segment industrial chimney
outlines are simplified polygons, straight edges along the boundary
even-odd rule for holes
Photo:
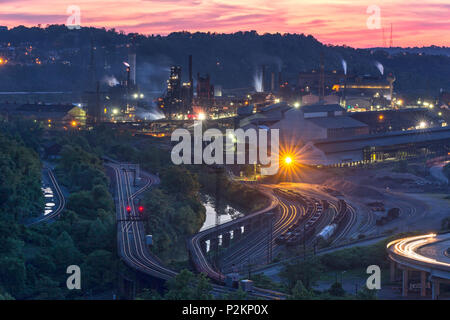
[[[189,107],[192,107],[193,95],[193,77],[192,60],[192,55],[189,55],[189,64],[188,68],[189,72],[189,81],[190,85],[189,92]]]
[[[136,54],[134,53],[130,53],[128,56],[128,60],[130,67],[130,82],[132,82],[128,85],[132,86],[136,84]]]
[[[273,71],[271,74],[271,91],[272,93],[275,92],[275,74]]]

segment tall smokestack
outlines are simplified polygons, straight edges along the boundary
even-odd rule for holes
[[[102,122],[102,113],[100,109],[100,83],[98,80],[96,83],[96,93],[95,112],[95,122]]]
[[[192,79],[192,55],[189,55],[189,67],[188,65],[189,71],[189,81],[193,80]]]
[[[190,86],[189,91],[190,89],[189,97],[190,101],[189,102],[189,107],[193,106],[192,105],[193,97],[193,78],[192,61],[192,55],[189,55],[189,67],[188,65],[189,73],[189,78]]]
[[[344,84],[344,88],[342,94],[342,103],[343,107],[347,108],[346,107],[346,95],[347,79],[347,75],[345,72]]]
[[[129,66],[128,65],[126,69],[127,75],[127,88],[130,88],[131,86],[131,67]]]
[[[319,84],[319,101],[321,101],[321,103],[324,99],[324,62],[324,57],[323,52],[321,52],[320,59],[320,65]]]
[[[273,71],[271,74],[271,92],[275,92],[275,74]]]
[[[135,85],[136,83],[136,54],[134,53],[130,53],[128,56],[128,62],[130,66],[130,81],[129,85]]]

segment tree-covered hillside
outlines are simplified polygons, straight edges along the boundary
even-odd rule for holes
[[[0,71],[0,91],[29,90],[57,90],[70,91],[85,90],[89,74],[88,69],[91,59],[91,52],[94,52],[95,75],[100,81],[106,76],[114,76],[118,79],[125,77],[122,61],[126,61],[130,46],[135,45],[137,53],[137,77],[140,87],[145,91],[162,90],[168,77],[170,65],[181,65],[183,69],[183,79],[187,80],[188,55],[192,53],[194,74],[209,73],[214,84],[227,88],[251,87],[256,70],[263,64],[267,66],[268,82],[270,72],[282,72],[284,79],[296,84],[298,72],[318,69],[321,53],[324,55],[325,69],[330,70],[342,70],[342,59],[346,60],[349,73],[380,75],[375,65],[377,61],[383,64],[385,72],[394,72],[397,76],[396,89],[404,93],[418,92],[433,95],[437,94],[440,88],[450,88],[450,57],[446,55],[429,55],[408,51],[401,51],[390,55],[382,49],[358,49],[342,46],[324,46],[312,36],[300,34],[266,34],[260,35],[253,31],[229,34],[176,32],[167,36],[128,34],[119,33],[114,30],[83,28],[79,30],[70,30],[63,26],[52,25],[46,28],[31,28],[19,27],[0,32],[0,43],[9,43],[19,49],[26,44],[33,46],[33,53],[43,59],[56,56],[56,60],[40,65],[4,65]]]

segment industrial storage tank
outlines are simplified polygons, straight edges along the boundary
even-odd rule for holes
[[[330,224],[332,225],[328,225],[322,229],[322,231],[318,234],[318,238],[323,238],[321,239],[327,240],[333,235],[337,227],[337,225],[335,224]]]

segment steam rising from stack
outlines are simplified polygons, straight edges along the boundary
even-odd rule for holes
[[[378,69],[382,76],[383,74],[384,76],[384,68],[382,64],[380,62],[376,61],[375,64],[375,65]]]
[[[104,76],[102,80],[104,80],[102,81],[108,85],[108,86],[113,87],[117,85],[119,85],[119,83],[117,79],[113,76]]]
[[[345,75],[347,75],[347,65],[346,61],[342,59],[342,65],[344,72]]]
[[[263,92],[262,75],[262,73],[260,72],[256,72],[253,78],[255,91],[258,92]]]

